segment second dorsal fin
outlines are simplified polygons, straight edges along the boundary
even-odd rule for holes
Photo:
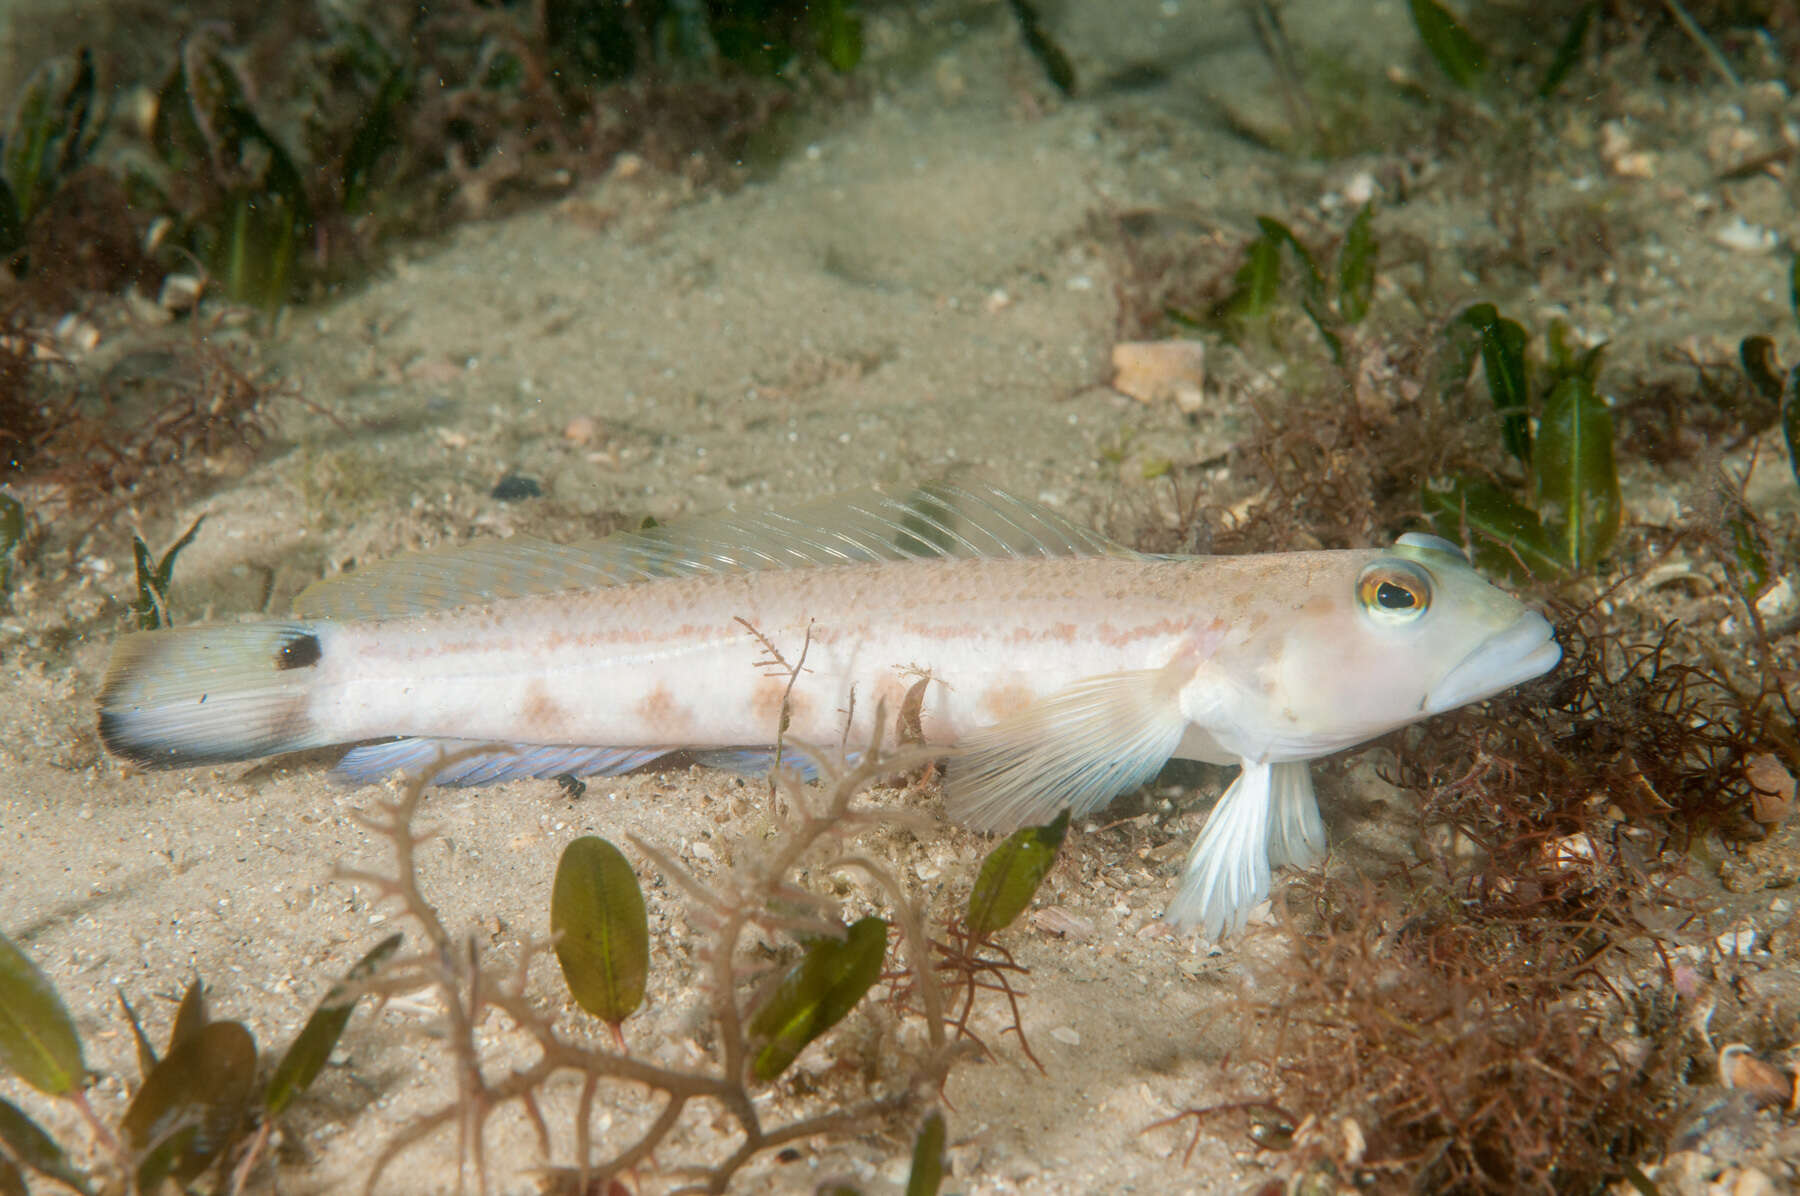
[[[873,489],[784,509],[725,512],[679,520],[663,526],[568,546],[524,538],[429,551],[370,564],[344,576],[315,583],[298,595],[293,608],[301,618],[372,619],[402,616],[506,599],[689,575],[826,566],[935,557],[1049,557],[1131,555],[1130,551],[1042,506],[987,487],[933,482],[894,496]]]

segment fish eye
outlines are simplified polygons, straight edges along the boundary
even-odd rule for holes
[[[1358,578],[1357,587],[1358,604],[1365,613],[1378,622],[1390,625],[1401,625],[1415,620],[1424,614],[1430,605],[1432,590],[1430,578],[1424,569],[1405,561],[1385,560],[1368,566]]]

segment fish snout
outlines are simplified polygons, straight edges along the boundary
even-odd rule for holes
[[[1490,697],[1549,672],[1561,659],[1562,649],[1555,639],[1553,626],[1542,614],[1528,610],[1505,629],[1489,637],[1457,664],[1427,693],[1422,707],[1426,714],[1437,714]]]

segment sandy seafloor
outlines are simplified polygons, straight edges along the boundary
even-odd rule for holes
[[[273,448],[184,507],[133,512],[150,542],[163,545],[202,512],[205,530],[179,563],[173,611],[184,622],[252,613],[272,573],[271,611],[320,574],[412,548],[517,532],[568,538],[630,520],[932,477],[959,466],[1088,521],[1115,523],[1151,506],[1142,460],[1207,460],[1232,445],[1248,418],[1227,348],[1196,416],[1124,398],[1103,386],[1116,325],[1114,260],[1095,237],[1092,216],[1141,208],[1178,209],[1237,238],[1259,212],[1346,211],[1341,194],[1360,171],[1385,180],[1413,146],[1323,165],[1276,155],[1230,133],[1212,102],[1221,93],[1266,93],[1267,71],[1236,6],[1223,0],[1064,5],[1055,28],[1089,81],[1151,59],[1170,68],[1163,83],[1058,103],[997,5],[943,12],[967,24],[931,32],[873,18],[867,96],[803,124],[793,152],[737,189],[687,188],[650,170],[602,181],[520,215],[460,227],[341,299],[295,311],[260,357],[338,422],[288,403]],[[0,925],[52,976],[83,1028],[102,1106],[116,1106],[135,1066],[113,990],[127,990],[159,1033],[189,978],[205,976],[217,1015],[243,1018],[264,1045],[284,1044],[333,978],[391,927],[390,910],[332,872],[384,863],[383,846],[351,819],[379,795],[333,785],[324,759],[141,775],[100,756],[92,704],[132,565],[116,534],[67,570],[27,572],[0,631]],[[1031,972],[1024,1019],[1047,1075],[1000,1039],[996,1061],[961,1066],[948,1086],[953,1192],[1242,1192],[1283,1166],[1232,1131],[1204,1137],[1188,1160],[1179,1133],[1144,1131],[1157,1118],[1231,1094],[1220,1067],[1239,1042],[1234,953],[1291,951],[1280,933],[1257,934],[1219,955],[1159,931],[1181,852],[1225,774],[1172,790],[1177,839],[1076,834],[1041,900],[1093,928],[1071,938],[1023,922],[1005,940]],[[1733,213],[1791,244],[1800,224],[1777,180],[1713,190],[1708,142],[1733,125],[1766,132],[1800,108],[1701,88],[1639,97],[1657,163],[1649,177],[1610,177],[1594,149],[1572,149],[1547,186],[1607,189],[1620,232],[1604,277],[1546,273],[1542,285],[1496,295],[1468,277],[1466,298],[1496,297],[1540,328],[1554,310],[1612,344],[1621,378],[1678,342],[1728,347],[1747,331],[1787,329],[1781,254],[1724,246],[1710,234]],[[430,797],[427,886],[443,915],[499,958],[546,930],[550,875],[574,835],[643,836],[706,874],[749,828],[741,781],[693,769],[595,781],[579,801],[540,781]],[[279,1191],[346,1191],[395,1129],[448,1094],[449,1070],[423,1002],[400,1002],[353,1023],[328,1074],[287,1124]],[[665,1061],[695,1062],[707,1034],[680,894],[652,883],[653,960],[649,1007],[628,1028],[640,1050]],[[1404,4],[1329,1],[1286,5],[1295,41],[1371,73],[1417,60]],[[802,1191],[835,1174],[882,1193],[903,1183],[909,1130],[802,1144],[795,1160],[755,1164],[738,1181],[743,1191]],[[1410,853],[1395,794],[1360,767],[1324,799],[1338,866],[1380,874]],[[1402,205],[1384,194],[1383,239],[1495,242],[1482,197],[1436,192],[1426,182]],[[985,840],[949,826],[880,849],[940,902],[963,892]],[[495,1191],[532,1191],[538,1152],[521,1119],[501,1118],[489,1149]],[[383,1191],[444,1191],[456,1182],[452,1136],[408,1154]],[[1766,519],[1793,518],[1796,493],[1769,440],[1751,494]],[[703,1153],[713,1123],[694,1117],[661,1154],[668,1163]],[[509,471],[540,480],[543,498],[503,504],[489,490]],[[885,1014],[856,1014],[842,1032],[867,1053]],[[1754,926],[1776,919],[1766,892],[1735,907]],[[1633,511],[1672,499],[1635,477]],[[493,1063],[516,1062],[514,1040],[492,1028]],[[74,1134],[71,1116],[25,1097],[50,1125]],[[623,1092],[615,1127],[642,1116],[644,1101]],[[832,1057],[815,1045],[799,1069],[824,1077]],[[538,991],[561,1003],[553,972],[539,971]],[[563,434],[584,416],[595,431],[581,444]]]

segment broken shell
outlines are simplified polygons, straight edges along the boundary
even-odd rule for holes
[[[1725,1087],[1744,1090],[1759,1107],[1795,1108],[1800,1091],[1795,1075],[1757,1057],[1744,1044],[1730,1044],[1721,1049],[1718,1058],[1720,1080]]]
[[[1117,391],[1147,404],[1172,400],[1184,412],[1197,411],[1203,402],[1204,364],[1204,343],[1192,340],[1170,340],[1153,342],[1121,342],[1112,349],[1112,363],[1115,371],[1112,386]]]
[[[1796,779],[1776,756],[1770,753],[1760,753],[1750,758],[1745,764],[1745,775],[1751,787],[1752,816],[1759,824],[1774,825],[1786,821],[1794,811],[1796,792]]]

